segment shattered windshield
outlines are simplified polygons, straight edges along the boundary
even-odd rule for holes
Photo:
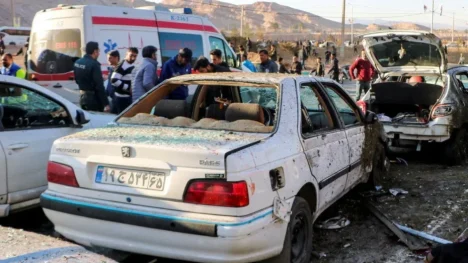
[[[197,89],[192,99],[182,100],[171,100],[167,98],[170,93],[179,88],[181,84],[172,84],[170,82],[152,91],[143,99],[126,111],[116,122],[121,124],[160,126],[232,131],[269,133],[273,131],[276,123],[278,103],[278,91],[276,87],[261,85],[250,86],[240,82],[238,86],[232,83],[226,85],[212,84],[197,85]]]
[[[370,49],[379,64],[383,67],[414,66],[432,66],[439,67],[442,61],[441,54],[438,46],[422,42],[418,42],[393,39],[391,42],[377,43],[371,46]]]

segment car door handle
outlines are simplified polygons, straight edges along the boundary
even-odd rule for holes
[[[7,149],[12,150],[17,150],[29,147],[29,144],[25,143],[16,143],[18,144],[13,144],[8,146]]]

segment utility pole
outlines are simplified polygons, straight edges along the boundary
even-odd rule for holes
[[[241,9],[241,23],[240,32],[240,36],[243,37],[243,32],[244,16],[244,7],[242,4]]]
[[[11,12],[12,22],[12,26],[15,26],[15,11],[14,4],[14,0],[11,0]]]
[[[349,4],[351,5],[351,44],[355,45],[354,44],[354,22],[353,9],[353,5]]]
[[[452,44],[454,41],[454,36],[455,22],[455,12],[453,13],[453,17],[452,32]]]
[[[432,0],[432,12],[431,17],[432,15],[431,26],[431,33],[433,33],[434,20],[434,16],[435,10],[434,0]]]
[[[342,3],[342,19],[341,36],[341,42],[342,40],[341,46],[340,55],[343,59],[344,55],[344,44],[345,26],[345,18],[346,4],[346,0],[343,0]]]

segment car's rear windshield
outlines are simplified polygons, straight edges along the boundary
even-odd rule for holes
[[[436,45],[425,43],[402,41],[395,41],[377,44],[370,47],[371,51],[374,55],[378,62],[383,67],[413,66],[434,66],[439,67],[441,64],[441,53],[439,49]]]
[[[211,83],[196,84],[197,89],[195,93],[186,98],[180,97],[186,86],[169,82],[152,91],[144,98],[125,112],[117,121],[118,124],[124,124],[174,127],[247,132],[269,133],[273,131],[276,123],[278,108],[278,90],[275,86],[261,85],[250,85],[246,83]]]

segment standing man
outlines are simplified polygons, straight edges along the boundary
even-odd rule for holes
[[[87,43],[85,49],[86,53],[83,58],[77,60],[74,65],[74,72],[75,80],[79,87],[80,91],[80,106],[85,110],[101,112],[103,111],[110,112],[109,102],[104,88],[101,68],[101,64],[97,60],[100,54],[99,43],[91,41]]]
[[[257,70],[254,64],[248,59],[247,54],[248,53],[244,53],[242,56],[242,66],[247,68],[248,69],[252,72],[257,72]]]
[[[210,51],[210,58],[213,64],[229,68],[229,65],[227,63],[222,60],[222,51],[218,49],[214,49]]]
[[[315,73],[317,77],[324,77],[325,73],[325,67],[323,63],[322,62],[321,57],[318,57],[316,60],[316,64],[317,64],[315,69],[314,69],[310,72],[311,74]]]
[[[334,53],[332,53],[331,56],[332,67],[331,68],[328,72],[328,74],[333,73],[332,79],[338,82],[339,80],[340,69],[339,66],[339,61],[336,57],[336,54]]]
[[[113,102],[114,107],[118,115],[129,106],[132,102],[132,89],[131,91],[132,83],[132,72],[136,66],[134,64],[137,58],[138,54],[138,49],[134,47],[130,47],[127,51],[125,60],[122,61],[116,68],[111,77],[111,82],[115,90],[115,98]]]
[[[114,51],[110,51],[107,55],[107,60],[109,64],[108,71],[108,79],[106,89],[107,96],[111,98],[112,99],[111,106],[111,113],[117,114],[117,110],[115,107],[115,90],[114,86],[113,86],[110,78],[117,67],[120,61],[120,54],[118,50],[112,50]]]
[[[6,46],[5,45],[3,38],[5,36],[1,35],[0,36],[0,55],[4,55],[5,53]]]
[[[371,81],[375,71],[372,65],[368,59],[364,50],[361,53],[361,58],[357,59],[349,68],[349,73],[352,80],[357,79],[356,88],[356,96],[355,98],[357,102],[361,97],[362,91],[364,91],[364,95],[369,90],[371,85]],[[354,72],[356,68],[357,72],[357,78]]]
[[[161,74],[159,83],[160,83],[166,80],[180,75],[191,74],[191,69],[192,51],[188,48],[180,49],[178,54],[169,60],[164,63]],[[170,94],[169,93],[168,99],[177,100],[185,100],[188,96],[188,88],[186,85],[182,85],[177,88]]]
[[[158,81],[158,77],[156,73],[157,71],[157,57],[156,52],[159,50],[153,46],[145,46],[142,51],[143,61],[140,67],[137,72],[134,83],[135,83],[134,87],[132,91],[132,98],[133,102],[137,100],[146,93],[154,87],[155,87]]]
[[[3,66],[0,70],[0,74],[3,75],[13,76],[18,78],[25,79],[26,77],[26,72],[18,65],[13,62],[13,58],[12,54],[8,53],[2,56],[2,62]]]
[[[260,63],[258,72],[265,73],[278,73],[278,65],[273,61],[269,58],[269,55],[267,50],[260,50],[259,52],[261,63]]]
[[[293,57],[293,61],[292,63],[290,72],[293,74],[296,74],[300,75],[302,74],[302,70],[303,68],[301,62],[298,61],[298,57],[296,56]]]
[[[289,70],[286,67],[283,62],[283,58],[281,57],[280,56],[278,60],[279,66],[279,73],[286,74],[290,74]]]
[[[226,72],[230,72],[232,71],[228,68],[230,67],[226,67],[219,65],[217,65],[213,63],[210,63],[206,57],[201,56],[196,62],[194,66],[194,70],[199,72],[200,73],[209,73]]]
[[[461,53],[460,56],[458,64],[461,65],[465,64],[465,56],[464,58],[463,53]]]
[[[247,53],[251,51],[252,49],[252,43],[249,37],[247,37],[246,40],[246,51]]]

